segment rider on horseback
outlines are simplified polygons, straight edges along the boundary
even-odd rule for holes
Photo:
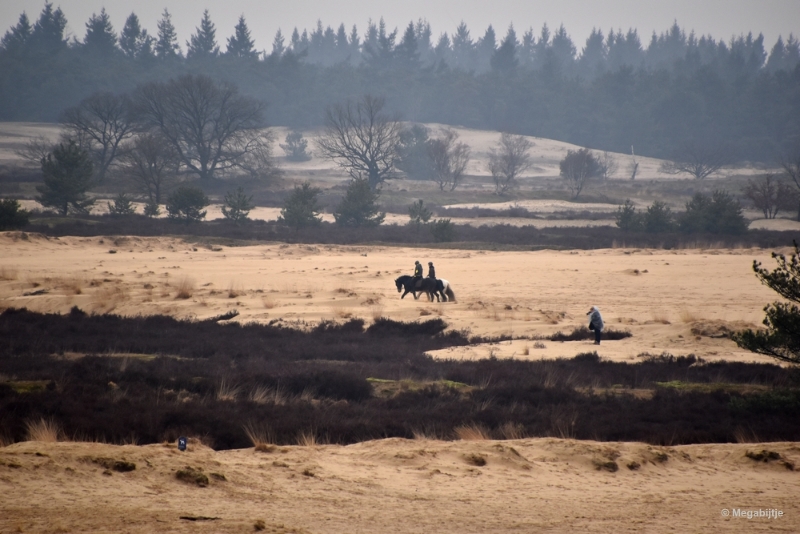
[[[434,280],[436,280],[435,271],[434,266],[432,262],[429,262],[428,265],[429,266],[428,273],[428,278],[430,278]]]
[[[416,282],[421,279],[422,279],[422,266],[419,262],[419,260],[418,260],[414,262],[414,282]]]

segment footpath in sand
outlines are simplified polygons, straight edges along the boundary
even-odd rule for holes
[[[632,332],[632,337],[619,341],[606,341],[598,348],[590,342],[554,342],[525,339],[433,352],[433,356],[447,358],[545,358],[568,357],[597,348],[602,358],[633,362],[641,353],[684,355],[693,354],[708,360],[773,361],[740,349],[726,336],[732,331],[761,325],[764,306],[778,297],[755,278],[751,266],[755,258],[771,268],[770,250],[669,250],[610,249],[590,251],[501,252],[365,246],[263,244],[239,247],[194,244],[171,238],[108,237],[86,238],[50,238],[26,233],[0,233],[0,308],[23,307],[36,311],[65,313],[74,305],[88,312],[133,315],[167,314],[183,318],[209,318],[237,309],[237,321],[279,322],[303,327],[324,320],[364,319],[367,323],[381,316],[404,321],[442,317],[453,329],[468,329],[473,335],[525,337],[546,336],[559,331],[566,333],[587,323],[586,313],[593,304],[599,306],[609,327]],[[439,276],[452,282],[457,302],[429,303],[424,297],[400,299],[393,280],[402,274],[410,274],[415,260],[434,262]]]
[[[0,532],[210,532],[342,533],[587,532],[800,532],[800,506],[797,501],[800,473],[786,469],[787,462],[800,463],[800,447],[792,443],[695,445],[672,447],[654,447],[639,443],[609,443],[544,438],[501,441],[440,441],[389,439],[342,446],[277,447],[266,453],[248,449],[215,452],[192,442],[187,452],[179,452],[174,445],[117,446],[94,443],[19,443],[0,449]],[[193,468],[197,482],[177,479],[177,472]],[[751,459],[764,451],[782,458],[765,462]]]

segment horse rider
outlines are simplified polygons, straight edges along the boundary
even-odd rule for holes
[[[413,280],[415,284],[420,280],[423,278],[423,268],[419,261],[415,261],[415,266],[414,271]]]
[[[434,266],[432,262],[428,262],[428,278],[432,279],[435,281],[436,279],[435,270]]]

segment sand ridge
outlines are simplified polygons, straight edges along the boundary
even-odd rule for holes
[[[659,447],[638,443],[598,442],[548,438],[501,441],[453,441],[388,439],[343,446],[326,445],[273,447],[268,453],[247,449],[215,452],[194,441],[184,453],[171,444],[114,446],[98,443],[19,443],[0,449],[0,486],[5,496],[0,503],[0,530],[27,532],[249,532],[261,520],[266,532],[610,532],[723,531],[727,532],[796,531],[800,526],[796,498],[799,472],[787,470],[786,463],[800,462],[800,447],[791,443],[703,445]],[[784,513],[779,519],[723,517],[722,509],[777,510]],[[176,479],[176,472],[189,467],[208,476],[207,487]],[[778,454],[782,459],[758,463],[745,455],[764,449]],[[111,459],[135,463],[135,471],[119,472],[101,465]]]

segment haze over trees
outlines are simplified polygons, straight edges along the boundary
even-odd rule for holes
[[[270,102],[269,123],[299,129],[319,125],[329,107],[359,93],[385,96],[387,114],[401,113],[406,121],[449,124],[556,139],[602,151],[628,153],[633,143],[639,156],[670,158],[684,139],[708,139],[734,148],[737,159],[769,162],[793,139],[800,138],[800,124],[792,118],[800,115],[800,44],[794,36],[783,36],[771,45],[761,35],[747,34],[723,40],[687,32],[678,24],[645,39],[635,30],[596,30],[582,43],[574,42],[565,28],[469,28],[463,23],[452,29],[434,29],[423,19],[395,27],[380,19],[363,27],[319,24],[309,29],[283,29],[270,44],[253,41],[243,15],[234,28],[215,27],[211,13],[205,11],[193,35],[179,37],[166,9],[153,32],[144,27],[132,12],[118,34],[104,10],[87,20],[85,33],[70,40],[65,33],[67,15],[48,2],[36,18],[23,14],[0,40],[0,120],[53,121],[97,91],[130,95],[137,85],[197,74],[236,82],[242,95]]]

